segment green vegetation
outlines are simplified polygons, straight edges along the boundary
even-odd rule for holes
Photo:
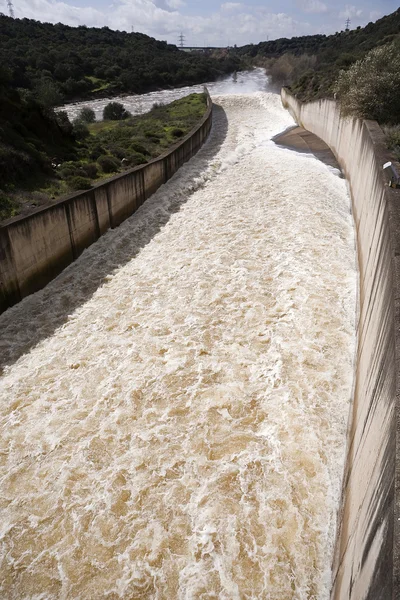
[[[377,120],[381,123],[400,123],[400,46],[394,43],[374,48],[366,57],[356,62],[347,71],[341,70],[335,86],[335,90],[341,105],[342,115],[352,115],[364,118]]]
[[[384,125],[383,130],[385,134],[388,147],[392,152],[399,163],[400,161],[400,125]]]
[[[265,67],[272,74],[275,81],[278,85],[282,83],[290,86],[291,90],[300,99],[304,101],[326,97],[333,97],[337,80],[341,70],[347,70],[353,63],[364,58],[368,52],[375,48],[392,42],[398,38],[400,29],[400,8],[392,14],[386,16],[374,23],[370,23],[365,27],[354,30],[338,32],[331,36],[320,35],[286,38],[245,46],[237,50],[238,54],[249,64],[254,64]]]
[[[35,153],[34,148],[23,146],[26,142],[19,138],[16,131],[9,129],[13,137],[10,141],[22,144],[22,150],[9,146],[0,147],[0,172],[2,176],[0,194],[0,221],[15,215],[22,210],[26,212],[34,206],[50,203],[60,195],[77,190],[89,189],[95,182],[128,168],[143,164],[163,153],[191,130],[204,114],[207,104],[206,94],[193,94],[167,105],[156,105],[150,112],[143,115],[124,119],[87,123],[80,119],[82,115],[71,125],[62,112],[57,115],[51,110],[44,117],[38,104],[33,104],[41,116],[41,127],[46,128],[49,136],[49,128],[53,127],[54,139],[61,149],[55,155],[55,149],[49,141],[47,145],[41,145],[42,150]],[[37,165],[32,162],[38,153]],[[4,125],[0,118],[0,128]],[[38,146],[43,142],[37,140]],[[17,131],[19,123],[15,123]],[[49,155],[55,157],[51,161]]]
[[[96,122],[96,118],[94,110],[89,107],[85,107],[80,110],[79,114],[78,119],[88,124]]]
[[[111,102],[106,105],[103,111],[103,120],[115,120],[117,121],[122,120],[129,118],[130,114],[124,107],[123,105],[117,102]]]
[[[157,89],[206,82],[239,69],[239,57],[220,54],[216,57],[182,52],[177,47],[142,34],[114,31],[107,28],[71,27],[59,23],[55,25],[27,19],[14,19],[0,14],[0,64],[6,65],[9,71],[11,87],[30,90],[47,105],[52,106],[72,100],[115,95],[126,92],[141,93]]]

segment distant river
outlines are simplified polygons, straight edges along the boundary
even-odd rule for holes
[[[78,116],[80,110],[84,107],[91,107],[95,112],[97,120],[101,120],[104,107],[111,101],[121,102],[133,115],[142,114],[150,111],[154,103],[161,103],[166,104],[193,93],[198,93],[203,91],[204,85],[206,85],[212,95],[241,94],[249,94],[261,91],[266,91],[268,84],[267,78],[263,69],[256,69],[252,71],[239,72],[237,75],[237,82],[234,82],[232,76],[227,77],[219,81],[204,84],[157,91],[145,94],[124,96],[120,96],[76,103],[68,104],[60,108],[67,111],[68,115],[71,120]]]
[[[239,75],[237,85],[227,81],[210,85],[215,105],[212,135],[197,155],[117,229],[109,231],[47,287],[0,316],[0,362],[6,366],[0,380],[0,599],[15,600],[327,600],[346,445],[347,424],[352,395],[357,274],[353,224],[346,182],[316,158],[275,146],[270,137],[294,123],[277,95],[263,91],[265,77],[259,71]],[[198,87],[122,99],[131,111],[137,102],[168,101]]]

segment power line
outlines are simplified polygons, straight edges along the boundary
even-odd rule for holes
[[[351,23],[351,22],[350,18],[347,18],[346,23],[346,31],[349,31],[349,27]]]
[[[7,0],[7,4],[9,11],[10,17],[14,18],[14,10],[13,5],[11,0]]]
[[[182,32],[181,32],[179,36],[178,35],[178,40],[180,48],[183,49],[184,47],[184,43],[186,38],[185,37]]]

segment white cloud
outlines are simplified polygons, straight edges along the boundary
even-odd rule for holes
[[[186,4],[187,3],[182,0],[166,0],[166,3],[171,9],[176,10],[180,8],[185,6]]]
[[[348,18],[350,19],[354,17],[359,17],[362,15],[363,11],[362,9],[359,9],[353,5],[346,5],[344,9],[339,13],[339,18]]]
[[[327,13],[328,9],[327,5],[319,0],[298,0],[298,4],[303,11],[307,13],[318,14]]]
[[[221,5],[221,10],[227,11],[236,10],[246,7],[241,3],[231,2],[227,2],[222,4]]]
[[[378,11],[374,10],[375,11],[371,11],[369,15],[370,21],[374,21],[373,22],[379,19],[384,16],[384,13],[382,11]]]
[[[176,0],[142,0],[114,0],[112,7],[90,7],[74,6],[59,0],[20,0],[15,7],[16,17],[24,17],[56,23],[60,22],[70,25],[104,26],[130,32],[132,27],[136,31],[142,32],[154,37],[176,44],[181,31],[185,36],[187,45],[241,45],[262,40],[310,34],[315,30],[309,23],[298,21],[284,13],[273,13],[267,7],[257,6],[249,7],[240,3],[225,3],[225,5],[237,5],[234,10],[220,10],[208,15],[188,15],[179,11]]]

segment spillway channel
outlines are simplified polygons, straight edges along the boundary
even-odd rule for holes
[[[331,564],[344,461],[354,368],[357,272],[353,225],[346,182],[332,169],[312,157],[275,146],[270,138],[293,123],[276,94],[261,93],[216,97],[214,124],[210,139],[196,157],[116,230],[110,231],[43,290],[0,316],[0,406],[1,598],[20,600],[139,600],[201,600],[323,600],[329,597]]]

